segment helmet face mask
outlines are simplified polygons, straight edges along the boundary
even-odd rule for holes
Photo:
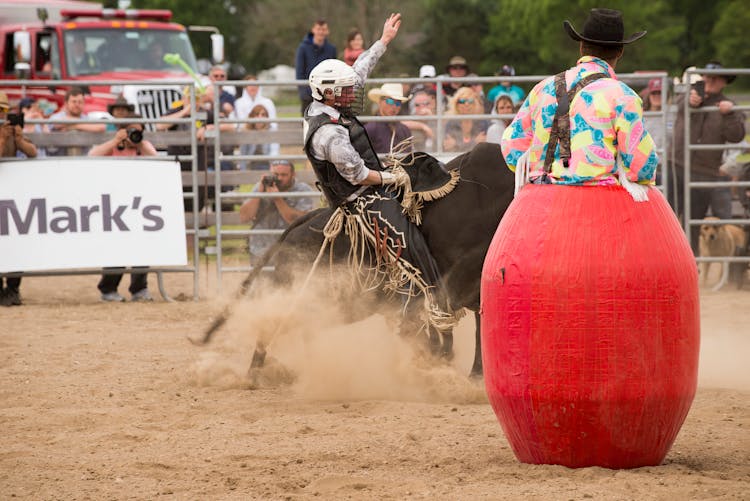
[[[329,59],[318,64],[310,73],[309,82],[313,99],[324,102],[344,112],[351,112],[352,104],[357,101],[357,75],[351,67],[342,61],[334,59]]]

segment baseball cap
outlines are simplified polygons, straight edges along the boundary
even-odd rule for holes
[[[513,66],[508,65],[504,65],[498,70],[497,75],[500,76],[515,76],[515,70]]]
[[[647,86],[649,92],[661,92],[662,88],[662,80],[659,78],[656,78],[649,80],[648,85],[648,88]]]
[[[432,65],[424,65],[420,67],[419,72],[419,78],[432,78],[436,77],[436,70],[434,66]]]

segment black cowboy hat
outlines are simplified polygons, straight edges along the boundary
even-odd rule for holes
[[[718,61],[714,60],[706,64],[704,69],[717,70],[724,69],[724,66]],[[713,76],[718,76],[723,78],[726,80],[727,84],[731,83],[736,79],[736,75],[728,74],[716,74]]]
[[[646,35],[647,31],[641,31],[634,34],[627,38],[624,38],[624,25],[621,11],[616,10],[599,8],[590,9],[590,14],[583,26],[581,35],[575,30],[570,22],[566,20],[563,24],[565,29],[571,38],[576,41],[583,41],[599,45],[608,46],[619,46],[631,43],[641,38]]]

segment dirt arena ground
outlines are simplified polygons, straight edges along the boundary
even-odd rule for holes
[[[473,348],[472,322],[465,318],[458,331],[455,367],[417,367],[410,361],[409,350],[377,315],[351,326],[328,329],[306,304],[291,304],[288,298],[271,294],[256,304],[246,304],[207,349],[192,346],[186,336],[198,336],[225,300],[214,296],[214,283],[201,279],[201,289],[209,297],[198,302],[100,304],[94,275],[62,278],[28,278],[22,285],[26,306],[0,309],[3,335],[0,339],[0,444],[0,499],[484,499],[503,500],[532,499],[750,499],[750,290],[702,291],[702,343],[699,389],[690,414],[662,466],[623,471],[592,468],[573,470],[557,466],[531,466],[517,462],[484,395],[483,385],[466,378]],[[269,367],[254,390],[244,377],[256,333],[272,330],[285,315],[295,334],[273,342]],[[165,279],[170,294],[192,296],[192,276],[172,274]],[[240,276],[225,280],[225,290],[232,291]],[[282,366],[295,371],[294,381]],[[119,290],[126,291],[127,276]]]

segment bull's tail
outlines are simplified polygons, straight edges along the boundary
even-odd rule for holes
[[[258,262],[248,274],[241,284],[235,295],[234,300],[224,308],[221,312],[212,322],[201,339],[197,340],[189,337],[188,339],[195,345],[204,345],[210,342],[215,333],[224,325],[232,313],[233,307],[235,302],[245,296],[253,283],[263,270],[263,269],[276,254],[283,245],[286,238],[289,233],[300,225],[304,224],[317,215],[318,211],[312,211],[301,216],[293,221],[287,229],[281,234],[279,238],[261,257]]]

